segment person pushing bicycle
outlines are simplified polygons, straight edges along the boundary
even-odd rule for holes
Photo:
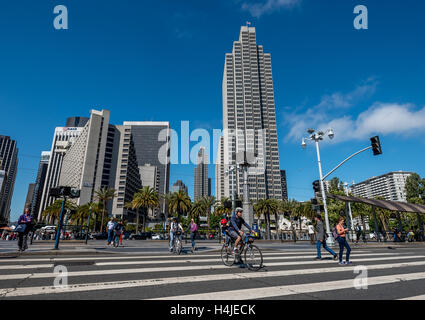
[[[236,208],[235,212],[232,216],[230,221],[230,225],[228,229],[229,236],[235,240],[234,253],[237,254],[239,253],[238,246],[240,243],[244,234],[242,230],[241,229],[243,224],[251,233],[253,231],[251,227],[247,224],[243,218],[242,219],[243,209],[241,208]]]

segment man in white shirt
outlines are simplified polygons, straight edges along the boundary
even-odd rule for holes
[[[114,229],[116,224],[113,217],[111,217],[111,218],[107,225],[108,231],[108,236],[107,245],[111,245],[114,233]]]
[[[310,222],[308,226],[308,231],[310,239],[310,241],[312,245],[315,244],[315,232],[314,227]]]

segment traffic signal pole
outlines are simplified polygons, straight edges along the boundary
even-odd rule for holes
[[[66,199],[66,198],[64,195],[62,202],[61,211],[59,220],[58,229],[56,234],[55,245],[54,250],[58,250],[59,246],[59,241],[61,229],[62,228],[63,216]]]

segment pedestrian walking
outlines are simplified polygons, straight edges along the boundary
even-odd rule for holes
[[[333,256],[335,261],[337,258],[337,256],[334,251],[327,246],[326,242],[327,236],[324,229],[324,225],[323,224],[321,215],[316,215],[315,219],[316,223],[316,240],[317,256],[314,260],[320,260],[322,259],[321,254],[321,248],[323,245],[323,248],[327,251]]]
[[[192,242],[192,251],[193,253],[196,249],[196,245],[195,240],[198,229],[198,226],[192,218],[189,226],[191,242]]]
[[[315,241],[315,234],[314,225],[313,227],[312,223],[309,223],[308,227],[308,231],[310,239],[311,244],[314,245]]]
[[[15,230],[18,234],[18,244],[19,252],[21,252],[25,251],[28,247],[27,245],[28,235],[31,230],[32,224],[32,217],[31,217],[29,208],[26,208],[24,214],[19,217],[18,222],[18,226]]]
[[[116,225],[116,224],[113,217],[111,217],[110,220],[107,225],[108,230],[108,234],[107,245],[111,245],[113,240],[114,233],[114,229]]]
[[[355,229],[356,233],[356,244],[358,244],[362,235],[362,230],[361,226],[357,224]]]
[[[335,229],[336,233],[336,240],[338,241],[340,250],[339,251],[339,264],[342,265],[351,265],[350,258],[351,249],[346,238],[346,235],[349,230],[344,225],[345,218],[341,217],[338,219],[338,223]],[[346,261],[343,261],[343,256],[344,248],[346,248]]]
[[[118,245],[120,243],[122,246],[122,242],[123,241],[119,242],[121,237],[124,232],[124,225],[122,220],[118,220],[120,221],[114,226],[114,236],[113,243]]]

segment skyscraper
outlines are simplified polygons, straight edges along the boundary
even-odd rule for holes
[[[281,170],[281,175],[282,193],[282,200],[288,200],[287,180],[286,171],[287,170]]]
[[[28,187],[26,199],[25,203],[24,210],[28,208],[29,209],[31,209],[33,196],[34,196],[35,184],[36,183],[30,183]]]
[[[104,187],[110,187],[110,170],[104,171],[105,160],[113,158],[113,149],[114,127],[110,128],[109,123],[110,112],[106,110],[98,111],[92,109],[90,119],[86,124],[79,135],[68,149],[63,158],[61,171],[59,181],[59,186],[68,186],[81,189],[81,198],[73,200],[79,205],[83,205],[94,201],[96,191]],[[107,147],[109,134],[111,146]]]
[[[263,47],[256,44],[256,29],[251,27],[241,26],[239,41],[234,41],[232,53],[227,53],[225,57],[225,63],[223,79],[223,141],[224,161],[219,163],[227,170],[231,166],[236,166],[240,153],[246,151],[250,157],[249,161],[252,165],[248,172],[248,186],[249,200],[254,202],[260,199],[273,198],[282,200],[282,191],[275,108],[273,80],[270,54],[263,52]],[[243,195],[243,173],[240,169],[235,175],[235,190],[239,195]],[[224,179],[224,195],[229,198],[232,193],[229,174],[225,176],[220,172],[219,179]],[[216,190],[220,192],[221,185],[220,180]]]
[[[220,200],[225,197],[225,171],[226,169],[224,163],[224,153],[223,136],[221,136],[219,141],[216,161],[215,168],[215,196],[218,201],[222,201]]]
[[[145,183],[142,177],[142,185],[151,186],[152,178],[151,173],[155,172],[157,178],[155,187],[160,195],[166,195],[169,191],[170,161],[170,152],[171,134],[169,122],[124,122],[123,125],[128,127],[128,132],[132,137],[138,165],[141,176],[145,176]],[[160,218],[160,213],[165,213],[165,201],[162,201],[159,209],[155,209],[156,218]]]
[[[0,204],[0,223],[7,223],[10,218],[10,209],[13,192],[17,173],[18,161],[18,150],[17,146],[16,141],[7,136],[0,135]]]
[[[194,171],[194,200],[196,201],[202,198],[202,197],[210,195],[210,191],[208,177],[208,170],[209,158],[204,147],[201,147],[197,157],[197,165]]]
[[[114,188],[117,192],[117,197],[114,198],[112,202],[112,215],[117,218],[121,218],[131,222],[135,222],[137,211],[124,205],[131,202],[135,193],[142,187],[142,183],[139,171],[133,138],[131,132],[131,126],[116,125],[115,128],[114,154],[117,154],[117,162],[112,163],[111,171],[116,171],[115,177]]]
[[[42,194],[46,178],[47,171],[50,158],[50,152],[48,151],[44,151],[41,153],[41,157],[39,166],[35,183],[35,186],[30,210],[32,215],[38,215],[39,210],[41,201]]]
[[[59,179],[61,172],[63,158],[66,152],[72,145],[83,129],[82,127],[57,127],[55,130],[51,149],[50,153],[50,157],[47,169],[45,181],[43,188],[40,205],[38,212],[38,220],[40,220],[43,212],[47,207],[53,203],[55,199],[50,196],[50,189],[59,186]]]

